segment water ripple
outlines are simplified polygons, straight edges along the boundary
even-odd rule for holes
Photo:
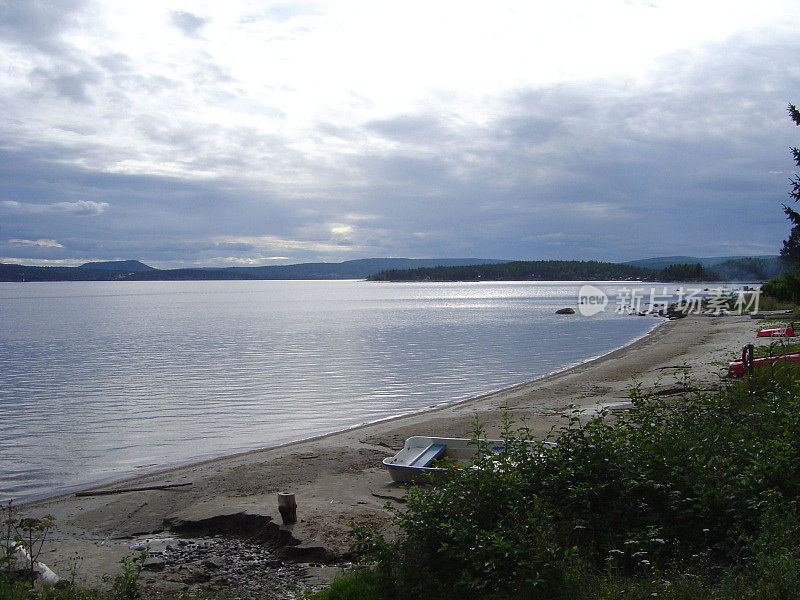
[[[0,333],[0,498],[23,498],[45,495],[131,473],[291,441],[472,396],[534,378],[613,349],[646,332],[656,321],[602,314],[590,319],[556,317],[555,309],[575,303],[577,284],[530,283],[512,284],[372,284],[364,282],[128,282],[0,284],[0,302],[5,324]]]

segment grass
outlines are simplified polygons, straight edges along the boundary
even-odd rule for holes
[[[377,574],[373,571],[363,569],[343,573],[327,588],[319,592],[310,595],[310,600],[380,600],[379,592],[380,588],[380,582]]]
[[[789,342],[787,337],[787,340],[773,341],[766,345],[754,346],[754,355],[758,357],[781,354],[800,352],[800,342]],[[765,339],[773,339],[771,338],[762,338]]]
[[[758,312],[778,310],[792,309],[795,315],[800,315],[800,304],[790,300],[780,300],[762,293],[759,297],[758,308]],[[784,317],[788,320],[791,320],[791,317]],[[781,321],[785,318],[781,317]]]

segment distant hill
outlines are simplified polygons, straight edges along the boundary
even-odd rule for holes
[[[661,280],[688,280],[765,281],[780,273],[782,266],[777,256],[755,257],[725,257],[701,258],[674,256],[645,259],[622,264],[593,261],[508,261],[496,259],[462,258],[422,259],[394,258],[371,258],[332,263],[308,263],[251,267],[226,267],[174,269],[156,269],[137,260],[91,262],[75,267],[41,267],[6,264],[0,264],[0,281],[109,281],[120,280],[143,281],[204,280],[289,280],[359,279],[436,280],[551,280],[654,279],[653,273],[661,272]],[[408,270],[419,271],[410,276]]]
[[[460,258],[428,259],[387,258],[356,259],[339,263],[304,263],[292,265],[282,265],[255,267],[232,267],[217,269],[228,274],[243,275],[247,278],[264,279],[363,279],[382,270],[440,266],[454,266],[476,264],[493,264],[502,263],[507,261],[491,259]]]
[[[154,271],[156,269],[137,260],[123,260],[119,261],[88,262],[77,267],[78,269],[101,270],[118,271],[135,272]]]
[[[0,281],[13,282],[72,281],[107,281],[123,279],[130,273],[119,271],[96,269],[85,269],[78,267],[42,267],[11,264],[0,264]]]
[[[363,279],[382,270],[396,268],[400,269],[427,266],[501,263],[506,261],[491,259],[461,258],[426,259],[386,258],[372,258],[333,263],[310,263],[248,267],[171,269],[162,270],[154,268],[135,260],[84,263],[78,267],[41,267],[6,264],[0,264],[0,281],[105,281],[120,280],[143,281],[202,280],[329,279]]]

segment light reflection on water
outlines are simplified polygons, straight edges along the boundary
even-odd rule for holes
[[[230,281],[226,282],[103,282],[0,284],[0,364],[0,499],[33,497],[202,458],[278,444],[461,399],[531,379],[612,350],[646,333],[657,320],[616,315],[610,310],[590,318],[554,315],[555,309],[576,304],[578,283],[371,283],[356,281]]]

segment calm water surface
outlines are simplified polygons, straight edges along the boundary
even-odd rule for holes
[[[465,398],[534,378],[613,350],[647,333],[659,320],[618,315],[611,310],[592,317],[554,315],[556,308],[575,306],[579,283],[371,283],[359,281],[229,281],[225,282],[128,282],[0,283],[0,498],[31,498],[203,458],[283,443]],[[602,286],[613,293],[618,284]]]

